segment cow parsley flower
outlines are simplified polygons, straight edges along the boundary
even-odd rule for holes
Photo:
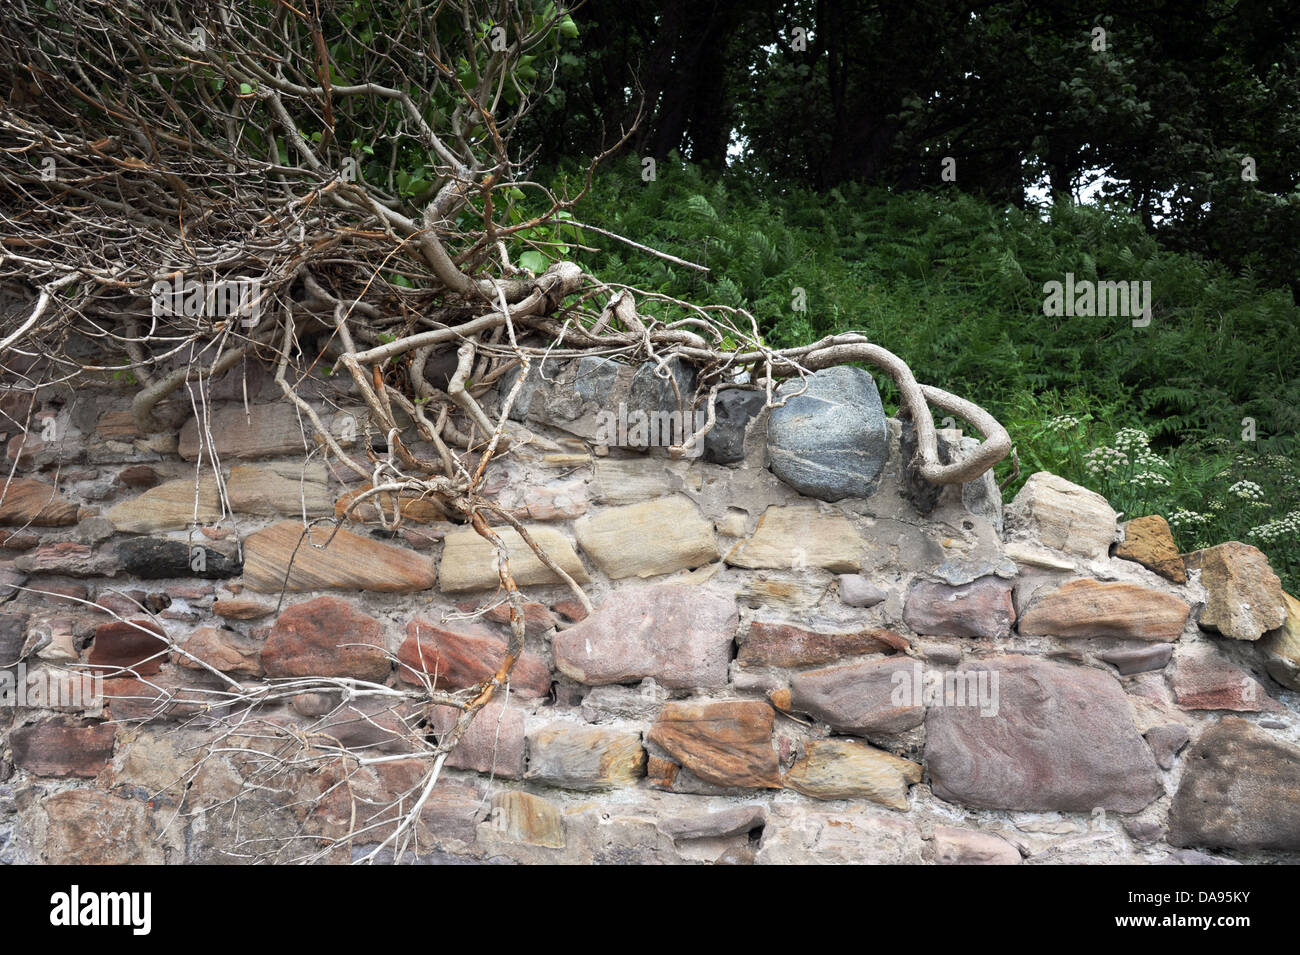
[[[1262,488],[1256,483],[1249,481],[1243,480],[1235,483],[1229,487],[1229,493],[1247,501],[1261,501],[1264,496]]]

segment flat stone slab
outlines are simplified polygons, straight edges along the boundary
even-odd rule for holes
[[[193,524],[213,524],[223,516],[217,482],[214,476],[209,474],[196,481],[192,478],[175,480],[162,483],[110,508],[106,516],[118,532],[151,533],[167,530],[183,529]]]
[[[308,439],[304,439],[304,428],[310,435],[312,424],[305,419],[300,423],[297,409],[283,401],[246,407],[242,403],[217,407],[212,410],[202,433],[197,418],[190,419],[180,431],[178,454],[186,461],[198,459],[202,448],[205,458],[209,458],[207,431],[211,434],[218,459],[252,459],[270,456],[300,453],[308,449]]]
[[[775,711],[763,701],[735,701],[710,703],[666,703],[647,738],[668,753],[679,764],[707,782],[721,787],[781,788],[782,784],[776,754],[771,741]]]
[[[851,521],[840,513],[821,513],[817,505],[768,506],[750,538],[736,545],[725,557],[726,564],[749,569],[796,569],[820,568],[839,573],[857,572],[861,567],[865,542]]]
[[[1300,747],[1287,743],[1240,717],[1226,717],[1202,733],[1185,758],[1186,768],[1170,808],[1168,841],[1173,845],[1252,849],[1300,850]]]
[[[363,681],[380,682],[387,680],[392,665],[386,653],[379,621],[360,611],[344,600],[333,596],[321,596],[287,608],[275,622],[260,657],[262,668],[269,677],[348,677]]]
[[[795,763],[785,777],[786,787],[817,799],[863,799],[900,810],[908,810],[908,787],[922,781],[922,767],[916,763],[864,744],[846,740],[810,740],[805,745],[805,755]]]
[[[39,526],[69,526],[77,523],[78,505],[61,496],[54,486],[33,479],[21,478],[10,478],[7,482],[0,479],[0,523]]]
[[[935,636],[994,638],[1007,636],[1015,619],[1011,582],[995,576],[986,576],[972,582],[955,586],[934,581],[918,581],[909,593],[904,611],[904,623],[919,634]]]
[[[1018,810],[1089,812],[1097,808],[1136,813],[1164,792],[1151,749],[1135,729],[1127,700],[1116,678],[1104,671],[1009,655],[961,664],[955,672],[968,680],[982,671],[991,690],[996,675],[996,713],[981,716],[982,709],[970,706],[931,706],[927,712],[925,760],[936,796],[947,801],[978,808]]]
[[[576,790],[597,790],[634,785],[645,773],[646,756],[639,734],[610,728],[585,726],[557,720],[528,734],[528,768],[526,778],[557,787]]]
[[[623,588],[602,603],[589,617],[553,637],[552,648],[557,668],[572,679],[591,686],[638,681],[649,676],[666,688],[720,687],[727,683],[730,647],[739,623],[735,601],[688,584],[665,584],[653,586]]]
[[[452,532],[446,535],[440,568],[442,592],[449,593],[489,589],[500,587],[496,548],[474,530]],[[497,527],[495,531],[506,545],[511,575],[519,587],[562,583],[561,579],[541,561],[513,528]],[[578,583],[586,583],[590,579],[569,538],[554,528],[543,525],[525,525],[527,533],[549,557]]]
[[[1115,638],[1170,642],[1179,640],[1190,612],[1190,606],[1182,598],[1135,584],[1119,582],[1104,582],[1085,578],[1071,581],[1049,592],[1040,591],[1034,595],[1019,621],[1018,630],[1023,635],[1048,635],[1066,638]]]
[[[820,665],[835,662],[845,657],[896,652],[906,649],[909,644],[905,638],[889,630],[872,628],[848,632],[822,632],[809,630],[791,623],[751,621],[736,659],[741,666],[769,666],[785,668]]]
[[[718,559],[719,555],[712,523],[703,518],[696,504],[685,496],[675,495],[641,503],[605,509],[598,514],[582,517],[574,525],[578,543],[604,573],[612,579],[655,576],[698,567]]]
[[[270,464],[266,465],[238,465],[232,468],[226,486],[231,508],[237,513],[261,516],[302,516],[304,512],[308,518],[326,515],[333,510],[333,501],[327,485],[326,473],[323,466],[310,466],[304,470],[300,464],[281,465]]]
[[[422,682],[420,674],[426,674],[436,689],[457,689],[475,686],[494,675],[504,662],[508,649],[507,642],[474,625],[452,628],[416,618],[407,625],[407,637],[398,650],[399,677],[404,683],[415,684]],[[550,691],[551,675],[544,659],[526,650],[517,660],[510,676],[511,691],[528,698],[542,697]]]
[[[304,538],[302,524],[287,520],[254,533],[245,540],[244,583],[248,589],[263,593],[277,593],[283,588],[295,592],[331,589],[402,593],[426,590],[434,586],[436,578],[433,560],[414,551],[380,542],[348,531],[319,527],[311,529],[310,540]]]
[[[909,658],[898,656],[875,660],[864,660],[796,674],[791,681],[791,707],[813,716],[840,732],[864,735],[871,733],[899,733],[920,725],[925,717],[925,708],[920,699],[904,698],[896,691],[901,687],[910,691],[913,683],[913,661]]]

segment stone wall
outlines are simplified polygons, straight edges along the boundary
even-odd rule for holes
[[[1002,863],[1300,861],[1300,611],[1255,549],[1237,543],[1179,556],[1160,517],[1121,524],[1102,497],[1046,473],[1035,474],[1006,509],[990,475],[965,487],[933,488],[910,470],[911,427],[885,416],[869,374],[847,368],[821,372],[771,412],[754,392],[723,392],[703,453],[674,460],[637,412],[671,410],[695,373],[591,359],[534,367],[511,408],[513,448],[488,469],[488,489],[590,597],[592,612],[502,524],[514,576],[527,594],[527,646],[508,691],[481,713],[423,804],[409,850],[422,861],[803,863],[844,862]],[[431,500],[385,501],[404,515],[395,533],[378,526],[373,509],[332,536],[328,519],[302,544],[303,521],[341,513],[363,484],[313,443],[264,370],[248,367],[214,385],[175,434],[138,435],[124,386],[42,391],[24,434],[6,417],[3,460],[15,469],[0,507],[0,663],[11,676],[0,718],[0,862],[184,862],[301,858],[352,831],[325,859],[364,858],[421,795],[429,761],[419,751],[449,729],[453,711],[418,704],[423,674],[443,690],[470,687],[496,669],[508,637],[492,549]],[[331,400],[324,379],[308,394],[343,444],[364,461],[365,419],[354,402]],[[955,431],[942,432],[947,461],[974,445]],[[22,422],[29,398],[9,392],[0,406]],[[229,706],[232,681],[262,702]],[[368,683],[392,688],[383,696],[344,693]],[[360,758],[328,758],[340,746]]]

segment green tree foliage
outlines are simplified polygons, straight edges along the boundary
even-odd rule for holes
[[[800,186],[824,191],[849,181],[904,190],[944,187],[1023,207],[1030,186],[1068,195],[1089,179],[1102,179],[1107,197],[1123,201],[1176,247],[1212,256],[1300,293],[1300,177],[1293,159],[1300,145],[1300,27],[1282,6],[1251,0],[1191,0],[1179,3],[999,0],[990,3],[953,0],[763,0],[746,4],[673,0],[659,4],[609,0],[574,14],[583,31],[580,49],[569,54],[531,128],[544,161],[599,152],[614,130],[629,124],[644,101],[643,127],[629,149],[662,159],[675,149],[694,163],[720,167],[730,140],[741,164],[775,193]],[[944,158],[954,161],[955,182],[941,179]]]

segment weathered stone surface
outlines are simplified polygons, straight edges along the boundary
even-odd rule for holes
[[[195,715],[202,711],[220,713],[220,707],[212,707],[219,691],[228,691],[229,687],[204,671],[181,670],[170,667],[157,675],[136,679],[128,676],[103,679],[104,699],[112,719],[121,722],[145,720],[177,720]]]
[[[928,576],[952,586],[959,586],[972,583],[989,576],[997,576],[1009,581],[1013,580],[1017,577],[1018,569],[1015,562],[994,553],[968,557],[947,558],[939,566],[928,572]]]
[[[70,541],[63,541],[40,546],[18,557],[12,564],[16,569],[25,573],[50,573],[76,577],[112,576],[121,568],[115,553]]]
[[[17,664],[22,657],[26,636],[27,626],[30,616],[25,613],[7,613],[0,613],[0,668],[6,668]]]
[[[658,820],[657,829],[676,840],[707,839],[725,837],[749,832],[762,826],[768,817],[764,805],[747,805],[710,811],[671,816]]]
[[[896,652],[907,649],[908,640],[889,630],[872,628],[851,632],[826,633],[813,631],[788,623],[752,621],[740,646],[737,660],[743,666],[799,667],[830,663],[846,656]]]
[[[160,483],[161,478],[156,468],[141,464],[124,467],[118,474],[118,481],[126,487],[147,488],[153,487]]]
[[[1163,792],[1154,756],[1133,725],[1128,703],[1116,679],[1103,671],[1008,655],[958,666],[959,677],[986,671],[990,687],[997,676],[997,715],[986,718],[977,707],[932,706],[927,713],[925,761],[931,775],[933,793],[943,800],[980,808],[1088,812],[1097,807],[1125,812],[1137,812]]]
[[[1091,559],[1101,559],[1107,556],[1116,532],[1116,514],[1104,497],[1048,472],[1042,471],[1031,475],[1005,512],[1005,524],[1008,536],[1027,536],[1052,548]]]
[[[66,526],[75,524],[78,519],[78,505],[62,497],[54,486],[33,479],[19,478],[9,478],[0,484],[0,523],[39,526]]]
[[[658,720],[651,728],[647,738],[666,752],[676,762],[707,782],[721,787],[782,788],[776,753],[771,744],[774,712],[767,703],[758,700],[709,703],[669,703],[665,705]]]
[[[1181,598],[1134,584],[1118,582],[1104,582],[1086,578],[1073,580],[1054,590],[1037,592],[1023,612],[1017,628],[1022,635],[1050,635],[1065,638],[1085,638],[1098,637],[1172,642],[1180,637],[1190,611],[1189,605]]]
[[[149,676],[158,673],[169,652],[169,645],[164,638],[166,633],[154,622],[146,619],[128,621],[115,621],[97,627],[88,658],[88,663],[111,672],[118,669],[129,670],[140,676]]]
[[[58,793],[44,799],[43,808],[48,818],[48,834],[44,849],[44,861],[64,865],[99,865],[160,864],[166,860],[165,850],[154,832],[147,803],[133,799],[121,798],[91,789],[77,789]]]
[[[846,605],[855,607],[866,608],[874,606],[884,601],[888,595],[886,591],[872,583],[864,576],[857,574],[841,574],[837,579],[838,588],[841,599]]]
[[[112,507],[105,515],[119,532],[146,533],[185,528],[193,524],[210,524],[223,517],[217,482],[214,476],[207,474],[197,481],[192,478],[169,481],[147,490]]]
[[[492,676],[504,661],[508,647],[506,641],[499,639],[480,627],[466,626],[453,630],[425,620],[415,619],[407,625],[407,637],[398,651],[399,678],[408,683],[422,683],[419,673],[427,674],[438,689],[456,689],[473,686]],[[550,673],[544,661],[535,654],[525,651],[514,665],[510,680],[512,692],[530,698],[543,696],[550,691]]]
[[[1163,668],[1172,658],[1174,645],[1170,643],[1159,643],[1137,648],[1111,650],[1100,654],[1100,659],[1116,667],[1120,675],[1129,675]]]
[[[301,517],[305,511],[307,518],[323,516],[331,512],[333,503],[327,485],[325,466],[293,464],[239,465],[232,467],[226,486],[231,509],[237,513],[261,516],[286,516]]]
[[[737,544],[724,558],[729,565],[750,569],[823,568],[840,574],[860,570],[865,543],[849,518],[837,513],[823,513],[814,505],[768,506],[750,539]]]
[[[1300,850],[1300,748],[1281,740],[1238,717],[1226,717],[1202,733],[1185,759],[1186,767],[1170,809],[1168,842],[1178,846],[1203,846],[1248,849]]]
[[[492,775],[502,778],[518,779],[525,773],[525,715],[522,709],[494,701],[485,706],[469,725],[457,746],[449,753],[446,764],[449,768],[458,768]],[[439,735],[449,732],[457,721],[460,711],[448,706],[436,706],[431,711],[431,727]]]
[[[202,626],[181,644],[181,648],[187,653],[217,670],[234,675],[259,676],[262,672],[260,656],[262,648],[260,641],[234,631]],[[173,653],[173,663],[192,669],[201,669],[201,664],[180,653]]]
[[[245,540],[244,584],[251,590],[264,593],[279,593],[283,586],[290,591],[334,589],[403,593],[430,589],[435,583],[434,563],[415,551],[387,544],[343,530],[334,531],[327,527],[314,528],[306,540],[300,523],[285,521],[254,533]]]
[[[795,674],[791,682],[791,706],[797,711],[808,713],[838,731],[860,735],[875,733],[899,733],[919,725],[925,717],[925,709],[920,700],[902,699],[896,704],[895,688],[904,685],[911,690],[914,662],[909,658],[891,657],[877,660],[867,660]]]
[[[774,474],[803,494],[831,502],[847,497],[868,497],[875,491],[888,454],[888,428],[876,384],[869,371],[848,366],[836,366],[813,373],[805,380],[792,380],[782,385],[778,392],[785,404],[772,410],[768,425],[768,452]]]
[[[27,635],[23,652],[29,655],[34,653],[39,659],[56,663],[67,663],[80,662],[79,646],[88,638],[92,637],[99,623],[99,618],[86,618],[79,615],[48,612],[35,614],[28,623]],[[133,605],[126,613],[139,612],[139,608]]]
[[[426,524],[449,521],[449,514],[436,499],[411,493],[399,493],[394,500],[393,493],[385,492],[370,495],[354,506],[354,501],[371,491],[373,485],[366,484],[340,495],[333,508],[337,518],[355,523],[379,523],[381,508],[385,518],[391,521],[396,506],[406,523]]]
[[[349,703],[342,703],[326,713],[323,719],[313,723],[313,730],[337,741],[340,746],[370,755],[377,753],[406,753],[411,751],[410,737],[418,734],[417,725],[423,716],[412,707],[381,698],[362,698]]]
[[[578,360],[574,372],[573,388],[582,399],[598,402],[605,402],[610,396],[617,380],[620,365],[612,359],[602,356],[584,356]]]
[[[764,609],[794,613],[806,613],[818,606],[829,590],[829,582],[805,573],[768,573],[751,574],[741,585],[737,598],[741,604],[755,610]]]
[[[254,599],[237,597],[226,597],[213,601],[212,612],[218,616],[228,619],[241,620],[253,620],[269,615],[275,611],[274,605],[266,604]]]
[[[1187,578],[1186,569],[1183,559],[1180,555],[1169,526],[1164,517],[1159,515],[1151,515],[1130,520],[1123,525],[1124,539],[1116,547],[1115,556],[1137,562],[1175,583],[1185,583]]]
[[[719,687],[726,684],[731,642],[739,625],[735,601],[685,583],[622,588],[581,622],[555,636],[552,647],[557,668],[569,678],[588,685],[634,682],[649,676],[667,688]]]
[[[41,538],[36,534],[19,530],[0,529],[0,549],[15,552],[20,552],[31,549],[40,543]]]
[[[1009,842],[994,834],[946,826],[935,826],[933,841],[933,855],[935,864],[946,865],[1019,865],[1022,860],[1019,852]]]
[[[594,790],[633,785],[645,774],[646,757],[639,734],[608,728],[584,726],[557,720],[528,734],[528,779],[565,789]]]
[[[557,622],[548,608],[543,604],[533,601],[526,601],[523,605],[523,611],[526,637],[539,637],[556,628]],[[509,627],[511,614],[509,605],[503,603],[493,607],[483,614],[484,619]],[[468,612],[478,609],[474,601],[457,604],[459,610]]]
[[[495,548],[474,530],[447,533],[440,567],[442,591],[448,593],[497,588],[500,584]],[[511,574],[519,587],[561,583],[560,578],[541,562],[513,528],[496,528],[507,549]],[[579,583],[588,583],[589,577],[567,536],[554,528],[543,525],[530,525],[525,528],[533,540],[557,565]]]
[[[1253,641],[1259,639],[1265,632],[1282,626],[1287,616],[1286,602],[1279,578],[1272,570],[1265,555],[1255,547],[1238,542],[1230,542],[1186,555],[1188,570],[1201,570],[1201,582],[1207,592],[1208,600],[1198,622],[1202,628],[1213,630],[1233,639]]]
[[[1170,679],[1178,705],[1184,709],[1199,710],[1230,710],[1244,712],[1279,711],[1283,707],[1270,697],[1264,687],[1247,672],[1223,658],[1214,646],[1197,646],[1184,649],[1176,658],[1170,674]]]
[[[783,806],[781,812],[772,812],[764,829],[756,860],[758,864],[781,865],[850,865],[881,864],[886,865],[921,864],[923,843],[917,827],[905,818],[880,812],[840,811]]]
[[[744,459],[744,439],[748,425],[763,409],[766,399],[762,393],[730,389],[718,392],[715,403],[715,425],[705,437],[704,450],[704,460],[722,465],[737,463]]]
[[[1044,570],[1059,571],[1073,571],[1077,569],[1077,563],[1052,551],[1024,541],[1009,541],[1005,543],[1004,554],[1017,564]]]
[[[430,834],[433,845],[440,848],[458,844],[474,846],[478,826],[491,810],[485,807],[482,793],[472,786],[441,779],[431,792],[421,812],[421,825]],[[417,786],[428,764],[421,760],[412,769],[411,775],[420,774],[415,778]],[[378,764],[381,774],[386,772],[394,764]],[[398,793],[410,790],[413,786],[409,784],[399,789]],[[417,798],[421,789],[415,789],[413,798]]]
[[[388,676],[391,664],[384,651],[380,625],[377,620],[357,610],[345,600],[330,596],[322,596],[287,608],[277,619],[261,653],[261,664],[267,676],[274,678],[310,676],[345,677],[374,682],[383,682]]]
[[[665,446],[682,438],[693,420],[693,402],[697,375],[693,365],[679,357],[672,357],[666,363],[668,376],[661,376],[659,363],[651,361],[643,362],[637,367],[630,384],[626,403],[628,424],[627,447],[646,447],[652,438],[651,434],[644,435],[645,440],[637,440],[635,424],[640,412],[646,414],[650,421],[657,421],[660,433],[654,445]]]
[[[124,728],[119,734],[116,757],[111,771],[112,787],[137,786],[147,789],[151,793],[165,793],[173,799],[184,794],[184,785],[192,776],[192,772],[201,758],[201,754],[184,752],[184,744],[172,732],[148,728]]]
[[[13,729],[9,736],[14,762],[17,767],[38,776],[95,778],[105,767],[112,756],[117,727],[107,723],[95,723],[69,726],[56,718]]]
[[[1007,636],[1015,617],[1010,582],[994,576],[989,576],[958,586],[931,581],[918,581],[912,588],[907,599],[904,612],[904,622],[917,633],[934,636],[979,637],[993,638]]]
[[[628,504],[670,495],[679,490],[679,481],[669,469],[673,466],[658,458],[640,458],[628,459],[598,458],[594,461],[595,483],[594,499],[609,504]]]
[[[1291,689],[1300,690],[1300,601],[1284,591],[1284,599],[1287,609],[1287,617],[1282,626],[1268,633],[1258,645],[1263,654],[1268,672],[1277,682]]]
[[[717,559],[719,554],[711,523],[702,517],[697,506],[688,497],[678,495],[641,503],[612,508],[579,519],[574,526],[579,545],[610,578],[619,579],[632,576],[647,577],[697,567]]]
[[[227,579],[238,575],[243,568],[237,559],[233,559],[212,548],[176,540],[141,537],[122,540],[116,544],[116,554],[122,569],[128,574],[145,579],[192,577],[207,579]]]
[[[0,564],[0,603],[10,600],[18,593],[18,588],[27,583],[28,579],[27,574],[17,569],[11,564]]]
[[[564,848],[566,844],[564,821],[559,808],[547,800],[527,792],[501,792],[492,797],[492,808],[488,821],[481,827],[490,831],[492,837],[509,842],[517,842],[550,848]]]
[[[212,410],[204,434],[200,434],[198,418],[191,419],[181,430],[179,442],[179,456],[188,461],[196,460],[203,446],[205,459],[210,452],[206,449],[207,433],[211,434],[218,460],[251,459],[276,455],[301,453],[305,446],[303,428],[311,425],[300,423],[296,409],[285,401],[244,407],[242,403],[218,407]]]
[[[517,488],[504,490],[497,499],[517,519],[523,521],[553,521],[572,520],[581,516],[588,511],[589,497],[586,480],[581,477],[575,477],[561,482],[545,485],[529,483]]]
[[[1173,767],[1176,755],[1190,739],[1190,733],[1187,727],[1179,723],[1170,723],[1151,727],[1144,735],[1153,752],[1158,765],[1167,771]]]
[[[866,799],[897,810],[908,810],[907,787],[921,781],[922,766],[861,743],[842,740],[810,740],[805,745],[805,755],[795,763],[785,777],[785,786],[817,799]]]

